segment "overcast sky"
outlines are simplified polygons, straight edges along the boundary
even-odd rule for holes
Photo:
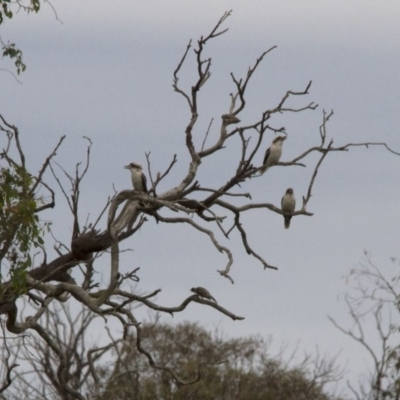
[[[230,31],[208,44],[205,54],[213,58],[211,78],[200,94],[200,116],[194,132],[195,142],[200,145],[211,118],[217,120],[229,110],[229,95],[234,89],[229,73],[242,78],[261,53],[274,45],[279,46],[265,58],[250,84],[246,110],[240,115],[243,125],[254,122],[264,109],[276,106],[287,90],[302,91],[312,79],[310,95],[290,103],[297,106],[313,101],[319,104],[318,110],[276,118],[274,126],[285,126],[288,136],[281,161],[289,160],[311,146],[319,143],[318,128],[322,120],[322,109],[335,112],[328,126],[328,136],[333,138],[335,145],[367,141],[386,142],[391,148],[400,150],[400,3],[396,1],[238,1],[72,1],[53,0],[59,21],[47,4],[37,16],[20,14],[2,26],[1,38],[15,42],[23,50],[27,71],[20,77],[21,85],[8,73],[0,73],[0,113],[11,123],[19,127],[29,167],[37,171],[62,134],[68,136],[57,156],[57,161],[72,174],[76,162],[84,159],[86,150],[83,135],[93,140],[91,167],[82,192],[81,216],[95,218],[115,186],[116,190],[130,189],[130,174],[121,167],[134,160],[146,165],[145,152],[151,152],[153,173],[165,170],[176,153],[179,161],[158,192],[174,187],[187,171],[188,155],[184,145],[184,130],[190,118],[186,101],[172,90],[172,75],[189,41],[209,32],[225,11],[232,9],[232,15],[224,24]],[[341,351],[339,361],[351,371],[351,378],[365,370],[368,357],[357,345],[337,331],[327,319],[328,314],[345,326],[352,324],[340,295],[348,289],[343,278],[362,258],[364,249],[371,252],[374,260],[392,274],[396,273],[388,259],[399,256],[400,222],[399,181],[400,159],[379,146],[328,155],[320,170],[308,209],[314,216],[293,218],[290,230],[284,230],[282,216],[266,211],[251,211],[242,219],[254,249],[279,271],[266,270],[242,250],[238,235],[223,243],[233,249],[235,260],[231,274],[234,286],[216,272],[225,266],[226,260],[203,235],[183,227],[158,225],[150,220],[135,236],[124,242],[123,247],[134,250],[123,254],[121,271],[141,266],[139,291],[147,292],[163,288],[156,301],[171,306],[179,304],[194,286],[206,286],[221,304],[246,320],[234,322],[210,308],[191,305],[185,312],[175,316],[173,321],[196,320],[211,330],[218,326],[229,336],[255,334],[272,335],[278,346],[284,341],[294,346],[299,340],[301,349],[335,354]],[[306,191],[316,157],[310,157],[305,168],[273,168],[261,178],[245,184],[243,190],[252,192],[254,202],[268,201],[278,206],[286,188],[293,187],[299,204]],[[237,143],[232,142],[232,149],[204,161],[199,170],[199,181],[206,186],[222,184],[232,171],[230,162],[237,153]],[[72,218],[57,208],[42,215],[53,222],[57,239],[69,242],[72,229]],[[195,78],[193,52],[182,72],[181,85],[188,90]],[[214,125],[209,141],[218,135],[218,126]],[[58,195],[57,206],[66,207],[63,198]],[[264,146],[273,139],[270,132]],[[107,271],[106,259],[100,265]]]

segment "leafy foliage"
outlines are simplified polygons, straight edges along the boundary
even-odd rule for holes
[[[11,3],[11,0],[0,0],[0,23],[1,25],[4,21],[4,17],[5,18],[11,19],[14,15],[10,7]],[[28,4],[24,4],[20,2],[18,2],[18,10],[21,9],[29,13],[33,11],[33,12],[38,13],[40,9],[40,0],[29,0]]]
[[[4,20],[3,14],[6,18],[7,18],[11,19],[13,16],[13,14],[9,7],[11,1],[9,0],[0,0],[0,6],[1,4],[0,11],[0,24],[2,24]]]
[[[23,63],[22,58],[23,55],[21,50],[15,47],[15,43],[11,43],[3,46],[3,57],[9,57],[10,59],[14,59],[15,57],[15,62],[14,62],[17,72],[18,75],[26,70],[26,65]]]
[[[18,75],[26,70],[26,66],[23,62],[22,57],[23,55],[21,50],[15,46],[15,43],[9,43],[5,44],[1,41],[3,45],[2,49],[3,51],[2,53],[3,57],[9,57],[11,60],[15,58],[14,64]],[[0,0],[0,26],[7,19],[12,19],[14,15],[13,11],[11,9],[11,0]],[[33,12],[38,13],[40,9],[40,0],[28,0],[30,1],[26,4],[18,2],[18,10],[22,9],[23,10],[28,13]]]
[[[16,165],[12,168],[2,168],[0,172],[0,240],[1,246],[0,255],[0,259],[5,259],[8,263],[11,280],[13,289],[18,293],[22,293],[25,286],[26,271],[31,266],[32,262],[30,253],[32,246],[37,247],[43,244],[43,231],[38,216],[35,212],[37,204],[35,199],[31,191],[34,181],[33,177],[21,166]]]
[[[174,326],[163,324],[145,324],[142,329],[142,343],[151,350],[155,359],[163,365],[168,365],[186,379],[191,379],[200,369],[201,379],[195,385],[179,387],[168,373],[153,369],[144,357],[137,352],[135,336],[125,342],[114,365],[113,371],[109,371],[110,363],[103,367],[103,375],[109,375],[107,386],[101,400],[115,400],[128,398],[146,400],[154,399],[193,400],[235,399],[272,400],[302,400],[331,400],[335,398],[323,392],[323,387],[326,382],[319,379],[313,371],[313,366],[302,363],[289,367],[280,357],[274,358],[268,355],[268,345],[259,337],[225,339],[219,335],[213,335],[197,324],[187,322]]]

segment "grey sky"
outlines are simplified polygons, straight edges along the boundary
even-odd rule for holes
[[[94,141],[91,166],[82,195],[82,216],[96,216],[115,186],[118,191],[130,187],[129,173],[121,167],[134,160],[146,165],[144,152],[151,151],[153,173],[164,170],[176,152],[179,162],[161,189],[165,190],[178,182],[186,172],[188,158],[183,133],[189,117],[187,105],[181,97],[172,91],[172,74],[190,38],[194,40],[209,31],[226,10],[233,9],[233,14],[223,25],[230,28],[226,34],[211,42],[205,53],[213,58],[212,77],[200,95],[200,118],[194,132],[196,143],[201,143],[210,120],[228,111],[230,92],[234,89],[229,73],[241,78],[263,51],[277,44],[258,69],[249,88],[247,109],[240,116],[243,123],[252,121],[267,107],[276,105],[288,89],[301,91],[313,80],[309,96],[291,102],[295,106],[313,101],[320,105],[317,110],[275,119],[275,126],[284,125],[289,135],[281,160],[288,160],[319,141],[318,128],[322,120],[322,109],[335,111],[327,130],[336,145],[364,141],[385,142],[394,149],[400,150],[400,48],[399,1],[347,1],[148,1],[86,2],[54,0],[53,4],[63,25],[57,21],[48,5],[37,15],[20,15],[2,27],[1,39],[15,41],[22,48],[28,68],[19,86],[8,73],[0,73],[0,111],[8,121],[19,127],[30,167],[37,170],[60,136],[66,134],[67,140],[58,153],[58,161],[72,173],[75,163],[85,157],[85,135]],[[311,351],[318,345],[320,351],[334,354],[342,349],[341,363],[349,359],[348,369],[362,372],[367,355],[333,327],[327,318],[329,314],[345,325],[350,324],[344,304],[337,297],[347,289],[343,277],[362,257],[363,249],[370,250],[377,263],[388,264],[389,257],[398,255],[400,231],[399,175],[400,159],[379,147],[353,149],[346,153],[331,154],[321,168],[309,206],[312,218],[301,216],[292,219],[290,230],[283,230],[283,217],[266,211],[250,212],[243,221],[255,249],[280,271],[264,271],[259,263],[243,252],[237,234],[227,243],[234,251],[233,286],[216,272],[227,262],[203,236],[184,227],[158,225],[152,220],[123,245],[135,251],[123,254],[122,271],[140,266],[140,290],[149,291],[162,288],[158,302],[169,305],[179,304],[193,286],[206,286],[219,303],[247,319],[241,322],[232,322],[210,308],[192,306],[173,320],[196,319],[209,328],[219,325],[228,335],[271,334],[279,345],[283,340]],[[307,168],[274,168],[243,187],[243,191],[252,191],[254,202],[267,201],[278,205],[286,188],[293,187],[299,204],[308,184],[315,158],[308,161]],[[199,171],[200,182],[223,182],[231,171],[231,160],[238,152],[238,143],[232,140],[232,147],[224,153],[225,166],[215,158],[205,160]],[[44,216],[53,221],[59,240],[70,241],[72,219],[54,210]],[[183,71],[180,84],[187,89],[196,77],[192,58]],[[217,135],[216,123],[211,134]],[[60,195],[57,203],[65,205]]]

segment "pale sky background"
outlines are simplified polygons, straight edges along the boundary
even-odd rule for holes
[[[189,41],[208,33],[225,11],[232,9],[232,16],[223,24],[229,31],[209,44],[204,53],[213,58],[211,78],[200,94],[200,116],[194,132],[196,144],[201,143],[211,117],[217,121],[229,108],[229,94],[234,88],[229,73],[241,78],[263,51],[275,45],[276,49],[265,58],[249,85],[246,110],[240,115],[243,125],[254,122],[264,109],[276,106],[287,90],[301,91],[313,80],[309,95],[288,103],[297,106],[314,101],[320,105],[317,110],[272,119],[274,126],[285,126],[288,135],[281,161],[289,160],[320,140],[318,130],[324,109],[335,113],[328,125],[328,133],[336,145],[365,141],[385,142],[395,150],[400,151],[400,3],[396,1],[211,1],[67,1],[53,0],[53,4],[62,23],[57,21],[51,8],[45,4],[38,16],[20,14],[1,28],[1,39],[15,41],[23,51],[27,69],[18,85],[9,73],[0,73],[0,112],[9,122],[18,126],[29,166],[36,172],[62,135],[68,135],[56,159],[72,174],[76,162],[84,159],[86,150],[83,135],[93,140],[91,167],[83,186],[81,208],[82,222],[89,212],[93,220],[114,190],[130,189],[130,175],[122,167],[133,160],[146,165],[145,152],[151,151],[153,173],[164,170],[176,152],[179,161],[158,192],[169,189],[181,180],[187,169],[188,155],[184,143],[184,131],[189,119],[188,107],[183,98],[172,91],[172,75]],[[349,152],[330,154],[321,167],[308,208],[315,216],[293,218],[290,230],[284,230],[282,217],[268,211],[254,211],[242,216],[253,248],[271,264],[279,267],[278,271],[266,270],[243,250],[237,233],[228,241],[220,240],[233,250],[235,261],[231,273],[234,286],[216,272],[227,264],[225,256],[219,254],[205,236],[181,226],[166,226],[150,221],[133,237],[124,242],[122,247],[135,250],[122,255],[122,272],[141,266],[139,291],[148,292],[163,288],[156,301],[165,305],[177,305],[190,294],[189,289],[194,286],[206,286],[222,305],[246,320],[234,322],[211,308],[192,305],[171,321],[196,320],[209,329],[218,327],[230,336],[257,334],[273,336],[277,348],[284,342],[312,353],[318,345],[320,353],[339,354],[339,363],[346,364],[351,380],[365,371],[370,358],[360,347],[334,328],[326,316],[331,316],[344,326],[352,324],[341,296],[347,289],[344,277],[362,258],[364,248],[371,252],[374,260],[392,274],[397,274],[388,258],[399,256],[400,223],[399,180],[400,158],[379,147],[353,148]],[[316,158],[307,159],[307,168],[273,168],[262,177],[243,185],[243,191],[251,191],[255,202],[267,201],[278,205],[286,188],[293,187],[300,206]],[[230,160],[237,155],[237,140],[231,140],[229,149],[203,161],[199,173],[199,181],[207,186],[222,184],[232,171]],[[41,216],[54,222],[54,231],[58,239],[69,243],[72,230],[72,218],[58,207]],[[181,87],[188,89],[195,82],[193,52],[181,75]],[[108,277],[107,256],[97,267]],[[209,143],[217,136],[218,125],[214,124]],[[58,194],[57,205],[65,208],[64,199]],[[270,132],[263,146],[268,146],[273,136]]]

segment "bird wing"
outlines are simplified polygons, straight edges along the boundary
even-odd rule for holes
[[[144,192],[146,193],[148,192],[147,187],[147,179],[144,173],[142,173],[142,184]]]
[[[212,297],[210,293],[210,299],[211,299],[216,303],[218,303],[214,297],[213,296]]]
[[[263,165],[265,165],[270,155],[271,150],[269,147],[266,151],[263,162]]]
[[[202,293],[201,295],[206,298],[212,300],[217,303],[217,301],[215,299],[210,293],[207,289],[203,288],[201,288],[201,293]]]
[[[210,294],[207,289],[206,289],[202,287],[197,287],[196,289],[196,293],[201,296],[207,298],[207,297],[211,295]]]

